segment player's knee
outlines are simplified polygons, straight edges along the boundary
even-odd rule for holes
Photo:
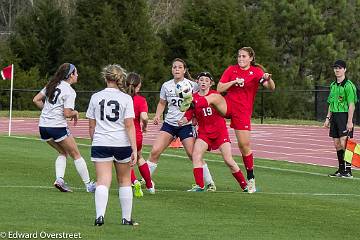
[[[227,166],[233,170],[237,170],[235,169],[238,168],[238,167],[235,161],[231,158],[225,158],[224,161]]]
[[[73,149],[69,151],[68,154],[75,160],[81,158],[80,152],[76,149]]]
[[[243,155],[247,156],[250,152],[250,145],[249,143],[245,143],[241,144],[239,142],[238,146],[242,154]]]
[[[161,153],[161,150],[158,148],[153,148],[150,154],[151,157],[149,158],[154,159],[158,159]]]
[[[199,154],[194,153],[191,157],[194,164],[197,163],[195,164],[200,164],[202,161],[201,155]]]

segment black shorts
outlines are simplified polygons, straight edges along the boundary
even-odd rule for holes
[[[348,113],[346,112],[335,112],[337,113],[332,113],[330,121],[330,127],[329,136],[333,138],[339,138],[345,136],[347,136],[347,126],[346,128],[348,117]],[[353,132],[354,128],[350,131],[348,136],[351,138],[353,137]]]

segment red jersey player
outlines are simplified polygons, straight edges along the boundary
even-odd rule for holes
[[[200,107],[211,105],[222,115],[231,119],[231,126],[235,131],[236,136],[239,148],[242,154],[244,164],[247,170],[248,188],[248,192],[251,193],[256,192],[255,181],[253,170],[254,163],[253,156],[250,145],[251,118],[254,101],[259,84],[261,84],[266,88],[273,90],[275,89],[275,84],[269,73],[264,73],[260,65],[255,63],[255,51],[250,47],[244,47],[239,49],[237,59],[238,64],[228,67],[224,72],[218,84],[217,89],[219,93],[226,92],[228,94],[223,97],[219,94],[212,94],[198,100],[197,103]]]
[[[188,109],[183,118],[179,121],[179,125],[189,122],[194,116],[197,120],[198,124],[198,138],[196,139],[192,156],[193,160],[193,172],[196,184],[193,188],[187,191],[198,192],[205,191],[202,166],[204,165],[203,154],[207,151],[219,149],[221,151],[224,161],[230,169],[233,175],[240,185],[243,190],[247,192],[247,183],[240,169],[232,157],[231,150],[231,146],[225,120],[214,108],[208,105],[199,106],[195,103],[204,96],[208,96],[214,94],[218,94],[218,92],[209,89],[213,84],[213,78],[209,72],[203,72],[198,75],[199,92],[198,92],[193,95],[194,108]]]
[[[137,93],[140,91],[141,85],[141,78],[138,74],[134,73],[128,73],[126,81],[128,88],[128,93],[133,97],[134,111],[135,115],[134,122],[136,133],[136,140],[138,155],[138,159],[137,163],[138,165],[139,171],[146,183],[146,187],[150,194],[155,194],[155,190],[150,174],[148,165],[144,159],[142,155],[142,150],[143,132],[145,133],[147,129],[148,117],[148,106],[145,98]],[[135,175],[134,169],[132,167],[131,172],[131,181],[134,187],[134,194],[137,198],[143,196],[143,193],[141,189],[141,183],[137,179]]]

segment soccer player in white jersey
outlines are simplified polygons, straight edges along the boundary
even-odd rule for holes
[[[163,83],[160,93],[160,99],[157,107],[155,116],[153,120],[155,125],[159,124],[166,105],[168,106],[168,111],[166,115],[165,120],[155,141],[153,144],[152,149],[147,162],[148,163],[151,175],[153,174],[156,169],[161,154],[169,145],[174,138],[179,137],[190,160],[192,160],[192,153],[195,140],[193,128],[191,121],[181,126],[178,125],[178,121],[182,119],[185,113],[180,111],[180,106],[183,100],[184,99],[178,97],[175,93],[176,84],[182,81],[187,81],[192,85],[194,90],[198,91],[198,86],[195,82],[191,81],[191,77],[187,69],[185,61],[179,58],[175,58],[172,63],[172,71],[173,79]],[[208,164],[203,165],[205,183],[208,191],[215,191],[216,189],[215,185],[207,165]]]
[[[56,179],[54,183],[54,186],[63,192],[71,192],[72,190],[68,187],[64,181],[64,177],[66,166],[66,159],[69,154],[74,160],[75,166],[86,187],[87,192],[95,192],[95,184],[90,179],[86,163],[80,154],[74,138],[69,131],[66,118],[70,118],[74,121],[74,125],[76,125],[79,115],[78,111],[74,110],[76,93],[70,85],[77,82],[78,75],[76,67],[70,63],[63,63],[57,70],[54,76],[42,90],[34,97],[33,101],[38,108],[42,110],[39,121],[39,128],[41,139],[47,142],[52,147],[57,150],[59,154],[55,162]]]
[[[95,201],[96,213],[95,226],[100,226],[104,224],[104,218],[108,200],[109,190],[112,179],[112,166],[114,162],[116,171],[119,190],[119,198],[122,211],[122,225],[138,225],[131,217],[133,197],[130,174],[131,166],[136,165],[137,155],[137,150],[134,120],[134,110],[132,97],[126,94],[126,71],[119,65],[114,64],[104,67],[102,74],[107,86],[105,89],[92,95],[86,115],[89,120],[89,131],[92,142],[91,153],[91,158],[95,165],[97,180],[97,184],[95,194]]]

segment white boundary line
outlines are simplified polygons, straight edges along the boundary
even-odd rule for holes
[[[256,192],[256,195],[282,195],[287,196],[285,195],[294,196],[335,196],[335,197],[339,196],[344,197],[342,196],[356,197],[360,197],[360,194],[335,193],[305,193],[285,192],[281,192],[283,193],[277,192]],[[49,189],[54,189],[54,187],[46,186],[34,186],[8,185],[0,185],[0,188],[20,188]],[[156,190],[158,192],[188,192],[185,190],[163,189],[162,189]],[[250,194],[239,191],[215,191],[218,193],[229,193],[244,194],[248,195]],[[85,189],[84,188],[72,187],[72,189],[81,190]],[[110,191],[118,191],[118,189],[112,188],[111,187]],[[208,193],[211,194],[215,194],[213,193]],[[189,193],[187,194],[191,194],[193,193]],[[67,193],[70,194],[72,193]]]

